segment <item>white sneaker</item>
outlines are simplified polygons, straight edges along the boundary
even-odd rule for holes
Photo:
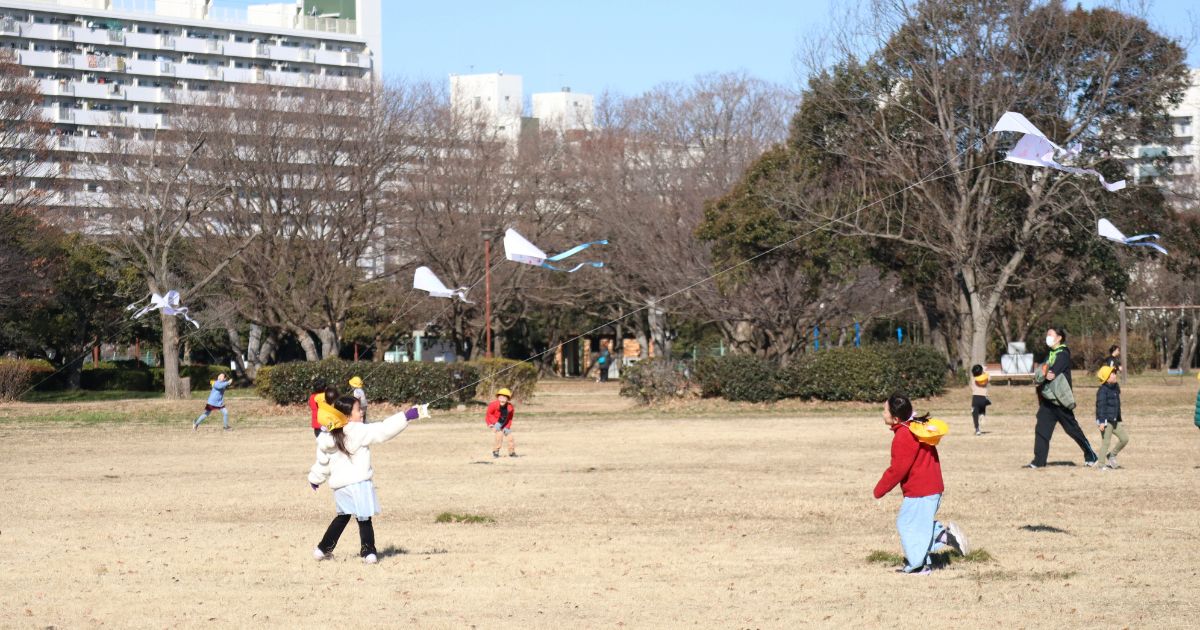
[[[332,553],[327,554],[323,552],[318,548],[314,548],[313,553],[313,558],[318,561],[328,560],[332,558]]]
[[[362,558],[362,562],[367,565],[372,565],[377,563],[378,561],[376,554],[368,554]]]
[[[955,522],[948,522],[945,526],[945,530],[947,535],[945,541],[947,545],[954,549],[960,554],[964,556],[970,553],[970,546],[967,538],[961,528]]]

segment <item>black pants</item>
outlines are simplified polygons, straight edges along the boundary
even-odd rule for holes
[[[1065,432],[1072,438],[1082,451],[1086,462],[1096,461],[1097,456],[1071,410],[1043,401],[1039,406],[1036,417],[1034,456],[1032,463],[1037,466],[1046,466],[1050,441],[1056,425],[1061,424]]]
[[[327,554],[333,551],[351,517],[349,514],[339,514],[331,522],[318,546],[321,551]],[[361,543],[360,556],[365,556],[376,553],[372,519],[358,520],[360,543]]]
[[[986,396],[972,395],[972,415],[975,431],[979,432],[980,428],[979,421],[979,417],[986,415],[987,407],[991,404],[989,399]]]
[[[599,378],[600,382],[608,382],[609,378],[609,373],[607,365],[598,365]]]

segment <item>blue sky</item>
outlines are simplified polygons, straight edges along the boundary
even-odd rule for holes
[[[743,70],[754,76],[791,86],[798,85],[793,60],[801,42],[830,24],[830,6],[845,4],[836,0],[564,0],[452,1],[384,0],[384,76],[445,81],[448,74],[501,71],[522,76],[526,93],[553,91],[569,85],[574,91],[597,94],[607,89],[633,95],[665,81],[686,81],[701,73]],[[1200,67],[1200,55],[1193,41],[1193,25],[1200,24],[1200,4],[1192,0],[1158,0],[1151,5],[1150,21],[1163,32],[1182,38],[1190,47],[1190,65]],[[243,0],[218,0],[218,4],[245,5]]]

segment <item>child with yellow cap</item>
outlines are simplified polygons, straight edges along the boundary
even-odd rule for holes
[[[1102,470],[1110,470],[1119,468],[1116,458],[1119,452],[1127,445],[1129,438],[1124,428],[1120,402],[1120,387],[1118,383],[1118,371],[1114,366],[1106,365],[1098,370],[1097,377],[1101,384],[1096,393],[1096,412],[1097,424],[1102,432],[1102,444],[1099,456],[1105,459],[1106,463]],[[1115,434],[1119,441],[1110,453],[1109,449],[1110,439]]]
[[[508,439],[508,451],[509,457],[517,457],[514,439],[512,435],[512,422],[515,414],[515,410],[511,402],[512,392],[507,388],[502,388],[497,391],[497,398],[488,405],[486,412],[485,421],[487,425],[494,433],[493,450],[492,454],[494,458],[500,458],[500,449],[506,436]]]
[[[353,390],[352,393],[353,397],[359,401],[362,414],[362,423],[368,423],[367,410],[368,401],[364,389],[364,383],[361,377],[356,375],[351,378],[348,383]]]
[[[982,435],[980,421],[986,417],[987,408],[991,403],[988,393],[990,378],[982,365],[977,364],[972,367],[972,380],[971,384],[972,394],[972,415],[976,437]]]
[[[373,517],[381,512],[374,484],[370,446],[391,440],[406,428],[411,420],[429,417],[427,404],[410,408],[369,426],[362,423],[361,407],[353,396],[343,396],[335,399],[330,407],[319,410],[323,432],[317,439],[316,461],[309,471],[308,481],[315,492],[321,484],[328,482],[333,490],[337,514],[313,552],[314,560],[326,560],[332,557],[332,552],[351,517],[357,518],[360,537],[360,555],[364,564],[375,564],[378,560],[374,542]]]
[[[935,519],[944,489],[939,457],[936,444],[948,430],[946,424],[927,415],[919,417],[914,414],[911,400],[905,395],[897,393],[889,397],[883,408],[883,420],[893,433],[890,464],[874,488],[874,497],[879,500],[899,484],[902,488],[903,498],[896,523],[906,564],[896,572],[917,575],[926,575],[932,569],[929,554],[948,547],[962,554],[969,553],[968,542],[962,530],[953,522],[944,524]]]

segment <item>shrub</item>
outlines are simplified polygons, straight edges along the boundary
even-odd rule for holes
[[[84,369],[81,375],[81,388],[87,390],[151,391],[152,377],[149,370],[141,369],[127,369],[115,367],[99,367],[94,369]]]
[[[668,399],[685,395],[690,387],[690,372],[685,364],[667,359],[643,359],[622,369],[620,395],[637,399],[644,404],[659,402]]]
[[[535,394],[539,374],[536,366],[528,362],[499,358],[473,360],[466,364],[477,370],[479,381],[474,392],[475,398],[489,399],[493,397],[496,390],[507,387],[513,391],[514,399],[521,401],[529,400]]]
[[[33,381],[35,374],[32,362],[21,360],[0,360],[0,402],[7,402],[15,400],[24,393]]]
[[[317,362],[291,362],[273,366],[269,374],[266,397],[279,404],[298,404],[307,401],[314,379],[322,378],[344,391],[349,391],[348,380],[356,374],[364,379],[368,400],[397,403],[412,402],[428,402],[439,408],[446,408],[457,402],[464,402],[472,398],[478,373],[475,367],[465,363],[356,363],[332,358]]]
[[[915,398],[923,398],[939,394],[944,390],[947,365],[944,356],[928,346],[912,345],[903,346],[880,345],[855,348],[835,348],[807,354],[781,373],[781,393],[786,396],[831,401],[883,402],[894,391],[902,391]]]
[[[258,396],[265,399],[269,399],[271,392],[271,374],[273,370],[273,366],[260,366],[255,373],[254,384],[255,390]]]
[[[773,401],[785,396],[780,380],[781,373],[776,365],[766,360],[753,355],[732,354],[718,357],[706,357],[697,361],[695,369],[695,377],[700,386],[702,397],[720,396],[732,401],[763,402]]]
[[[211,388],[210,381],[214,381],[219,374],[224,373],[232,377],[232,370],[220,365],[210,365],[195,364],[178,367],[180,377],[190,377],[190,390],[195,391],[203,391]],[[150,368],[151,384],[150,391],[164,390],[164,368]]]

